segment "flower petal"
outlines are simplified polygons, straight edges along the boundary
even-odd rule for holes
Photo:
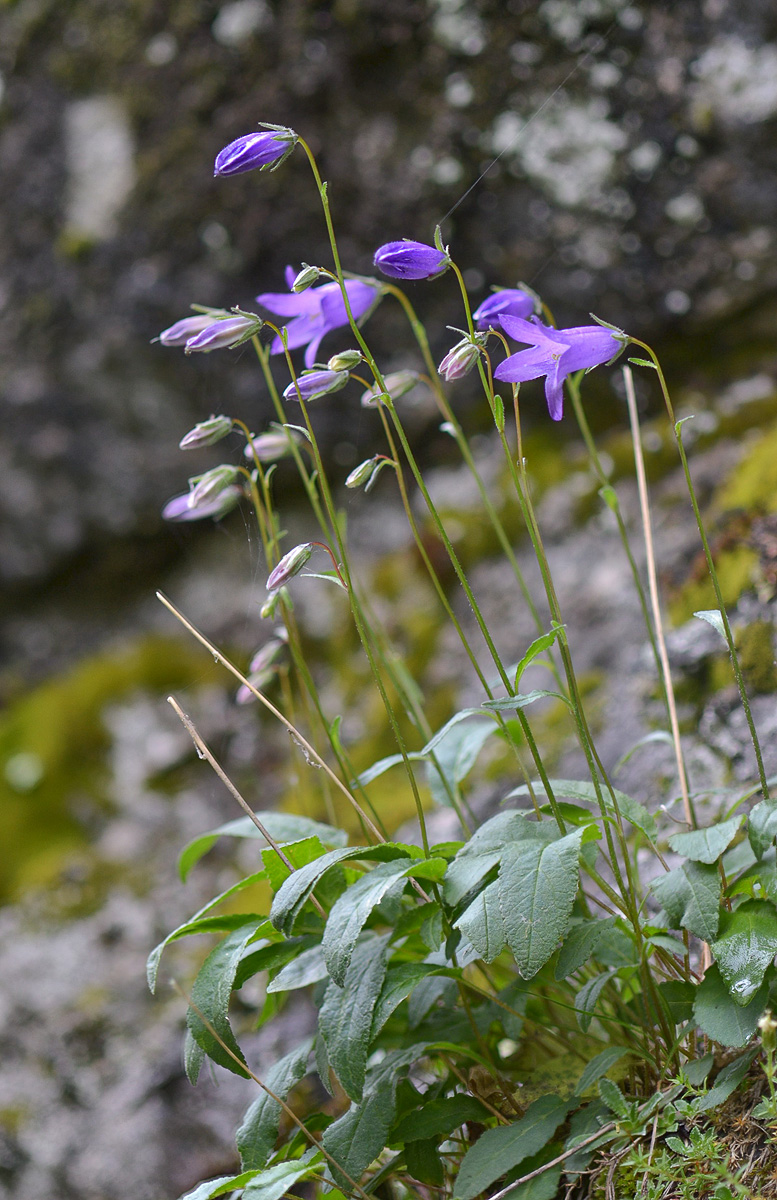
[[[560,345],[553,345],[551,352],[545,346],[537,345],[510,356],[497,366],[493,374],[497,380],[511,382],[524,382],[538,378],[548,373],[562,356],[567,353],[568,348]]]

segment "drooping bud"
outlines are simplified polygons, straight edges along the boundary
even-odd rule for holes
[[[472,315],[473,321],[479,330],[487,330],[490,326],[499,327],[499,317],[504,314],[528,319],[536,311],[540,311],[541,304],[536,294],[525,285],[523,288],[509,288],[498,290],[484,300]]]
[[[285,629],[276,630],[276,635],[271,638],[261,647],[255,653],[249,665],[248,672],[250,674],[266,670],[274,663],[288,642],[288,635]]]
[[[468,373],[477,361],[482,349],[482,341],[478,334],[473,338],[466,334],[465,337],[453,347],[448,352],[438,366],[438,373],[448,382],[461,378]]]
[[[762,1017],[758,1020],[757,1024],[761,1034],[761,1039],[765,1050],[773,1052],[777,1044],[777,1023],[770,1010],[766,1010]]]
[[[374,471],[379,455],[364,461],[352,470],[345,481],[345,486],[351,489],[355,489],[360,487],[368,482]]]
[[[281,588],[273,592],[269,593],[266,599],[260,609],[260,617],[264,619],[273,619],[281,599],[283,597],[290,606],[291,600],[287,589]]]
[[[272,462],[292,454],[292,444],[301,444],[302,438],[291,429],[284,431],[280,429],[276,430],[271,430],[259,435],[252,435],[244,450],[244,456],[253,463],[255,457],[260,462]]]
[[[317,282],[321,274],[321,268],[303,263],[301,269],[296,276],[291,286],[291,292],[298,293],[304,291]]]
[[[426,244],[409,240],[386,243],[375,252],[374,265],[384,274],[391,278],[415,280],[428,279],[439,275],[450,266],[450,258],[447,252]]]
[[[242,173],[255,169],[277,168],[293,149],[299,137],[293,130],[286,127],[263,124],[265,131],[248,134],[236,139],[220,151],[215,161],[214,176],[226,176]]]
[[[306,402],[319,396],[340,390],[349,381],[349,373],[345,371],[321,370],[314,370],[302,374],[284,390],[283,397],[287,400],[301,400]]]
[[[192,339],[217,320],[219,315],[224,310],[213,310],[206,313],[200,313],[181,319],[165,330],[155,340],[168,347],[185,346],[188,341]]]
[[[199,520],[211,517],[217,520],[224,516],[237,505],[243,494],[242,488],[233,484],[222,491],[210,501],[201,503],[196,509],[189,504],[191,492],[184,493],[174,497],[166,504],[162,511],[162,518],[169,521],[186,522]]]
[[[198,509],[215,498],[227,488],[233,485],[241,469],[230,464],[222,464],[201,475],[190,479],[189,508]]]
[[[264,323],[260,317],[252,314],[221,319],[211,323],[197,335],[186,342],[185,351],[186,355],[196,352],[210,352],[217,349],[237,347],[260,331]]]
[[[279,562],[270,574],[267,580],[266,587],[268,592],[274,592],[300,571],[311,557],[314,548],[313,543],[303,543],[290,550]]]
[[[252,672],[247,675],[248,683],[259,692],[263,692],[276,677],[277,673],[272,667],[258,672]],[[248,704],[256,700],[255,694],[247,684],[242,684],[235,695],[235,702],[240,705]]]
[[[381,401],[381,397],[387,394],[392,400],[398,399],[413,389],[421,379],[418,373],[410,370],[405,370],[389,374],[384,377],[385,392],[376,384],[364,391],[361,398],[361,406],[366,407],[376,407]]]
[[[350,371],[359,365],[363,360],[363,356],[360,350],[350,349],[333,356],[327,361],[327,369],[331,371]]]
[[[234,424],[233,419],[226,416],[212,416],[209,420],[199,423],[180,440],[179,448],[183,450],[197,449],[215,444],[230,433]]]

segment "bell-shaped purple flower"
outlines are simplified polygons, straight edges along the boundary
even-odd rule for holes
[[[528,319],[535,311],[535,298],[525,290],[517,289],[502,289],[487,297],[473,313],[473,320],[478,330],[486,330],[491,326],[498,327],[500,316],[507,315]]]
[[[391,278],[413,280],[428,279],[440,274],[450,265],[449,255],[444,251],[430,245],[410,240],[402,240],[385,244],[378,249],[374,256],[374,265],[385,275]]]
[[[509,337],[532,347],[507,357],[494,371],[495,378],[509,382],[524,382],[545,376],[545,392],[551,419],[560,420],[563,414],[563,383],[568,375],[582,369],[587,369],[610,362],[620,353],[630,339],[620,331],[598,325],[584,326],[559,330],[543,325],[536,316],[530,321],[504,314],[499,321]]]
[[[195,508],[190,505],[191,492],[182,493],[169,500],[163,509],[161,515],[165,520],[181,522],[194,521],[211,517],[217,520],[224,516],[236,506],[243,494],[243,489],[237,485],[232,485],[223,490],[209,500],[201,503]]]
[[[326,394],[340,390],[349,381],[349,371],[335,371],[327,369],[307,372],[303,373],[296,381],[289,384],[283,393],[284,400],[301,400],[305,402]]]
[[[214,176],[228,176],[246,172],[255,169],[264,169],[276,165],[291,152],[298,139],[294,131],[283,127],[270,127],[261,131],[242,136],[223,148],[216,158],[214,166]]]
[[[339,283],[331,282],[296,294],[291,291],[297,277],[293,269],[286,267],[286,281],[291,293],[264,293],[257,296],[256,301],[276,317],[291,318],[286,325],[287,344],[290,350],[306,345],[304,360],[306,367],[311,368],[316,360],[320,343],[326,334],[349,323]],[[351,278],[344,283],[353,318],[358,321],[365,317],[380,298],[380,284]],[[276,336],[271,346],[271,354],[283,353],[283,342]]]

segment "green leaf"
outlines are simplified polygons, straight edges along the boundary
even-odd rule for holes
[[[262,1092],[247,1110],[236,1134],[237,1147],[241,1157],[243,1170],[263,1168],[275,1145],[278,1135],[282,1108],[280,1103],[269,1096],[266,1092]],[[303,1043],[275,1063],[264,1079],[266,1087],[282,1100],[286,1100],[289,1093],[305,1075],[312,1045],[312,1039],[306,1039]]]
[[[615,1116],[623,1120],[628,1119],[631,1110],[630,1105],[616,1083],[606,1078],[601,1078],[598,1083],[598,1090],[601,1098]]]
[[[699,1028],[711,1038],[725,1046],[737,1047],[745,1045],[754,1034],[757,1024],[767,1002],[768,987],[765,982],[747,1005],[743,1006],[734,1001],[716,963],[707,969],[703,980],[697,990],[694,1006],[694,1017]]]
[[[743,902],[734,912],[723,912],[718,940],[712,944],[711,949],[723,977],[734,999],[741,1005],[747,1004],[761,985],[767,968],[772,962],[777,951],[777,913],[769,901],[751,900]]]
[[[401,1002],[409,996],[418,984],[428,977],[434,975],[445,975],[449,973],[448,968],[426,963],[409,962],[396,965],[389,968],[374,1010],[371,1037],[374,1038]]]
[[[685,928],[695,936],[709,942],[715,938],[718,928],[721,881],[716,867],[711,865],[688,862],[653,881],[649,886],[665,910],[673,928]]]
[[[575,1096],[581,1096],[604,1076],[621,1060],[633,1052],[623,1046],[610,1046],[599,1053],[586,1065],[575,1087]]]
[[[588,960],[605,933],[613,927],[616,917],[601,919],[584,920],[570,929],[561,947],[554,973],[556,980],[560,981],[579,970]]]
[[[567,932],[570,914],[579,883],[578,865],[583,830],[577,830],[548,844],[530,841],[509,844],[503,855],[499,879],[499,895],[507,942],[514,956],[519,974],[525,979],[533,976],[553,954],[559,941]]]
[[[319,1016],[319,1030],[325,1041],[330,1064],[347,1095],[356,1102],[361,1101],[374,1010],[386,976],[386,951],[390,934],[380,938],[370,935],[363,938],[355,948],[341,988],[332,980],[327,989]]]
[[[655,842],[657,830],[654,818],[642,804],[617,789],[612,789],[622,818],[643,832],[651,843]],[[555,797],[573,799],[598,804],[595,787],[588,781],[573,781],[561,779],[553,779],[548,781]],[[608,789],[602,786],[601,790],[606,811],[614,817],[614,807]],[[529,793],[525,784],[511,791],[505,799]],[[544,789],[540,783],[535,782],[532,786],[536,794],[546,795]]]
[[[295,869],[299,869],[324,856],[327,849],[317,836],[311,836],[294,842],[288,843],[283,847],[284,855]],[[261,850],[261,854],[269,882],[273,893],[277,893],[292,873],[287,865],[273,849],[268,847]]]
[[[630,357],[628,360],[629,363],[645,367],[648,367],[654,370],[656,369],[656,365],[650,360],[637,357]]]
[[[468,939],[485,962],[490,963],[502,952],[506,943],[505,925],[500,904],[500,887],[499,880],[495,880],[481,891],[454,923]]]
[[[720,1070],[711,1089],[696,1101],[695,1106],[696,1112],[705,1112],[710,1111],[722,1104],[736,1089],[744,1078],[758,1051],[756,1046],[730,1063]]]
[[[372,912],[390,892],[404,889],[407,871],[413,866],[411,859],[399,859],[393,862],[379,864],[347,888],[334,904],[328,917],[322,944],[323,953],[330,975],[337,985],[342,986],[358,937]]]
[[[591,1024],[597,1002],[602,991],[607,984],[617,972],[617,968],[612,968],[595,976],[582,987],[575,997],[575,1009],[578,1025],[583,1032],[587,1032]]]
[[[262,1171],[253,1178],[242,1194],[242,1200],[280,1200],[297,1181],[319,1175],[323,1169],[324,1163],[319,1154],[316,1161],[307,1161],[307,1154],[303,1159],[299,1159],[278,1163]]]
[[[187,1078],[192,1085],[196,1085],[205,1057],[205,1053],[193,1038],[191,1032],[187,1028],[184,1040],[184,1067]]]
[[[559,625],[547,633],[540,636],[533,641],[517,665],[516,670],[514,686],[517,690],[522,674],[535,658],[553,645],[556,641],[563,626]]]
[[[744,819],[744,814],[740,814],[709,827],[671,835],[668,840],[671,849],[690,860],[707,864],[714,864],[734,839]]]
[[[242,1053],[234,1037],[227,1015],[233,985],[240,961],[246,948],[258,932],[262,921],[251,921],[224,938],[207,957],[194,982],[191,993],[191,1005],[187,1014],[187,1025],[195,1041],[213,1061],[242,1076],[249,1076],[221,1046],[203,1022],[204,1017],[240,1061],[244,1061]]]
[[[202,1183],[192,1190],[179,1198],[179,1200],[208,1200],[238,1189],[254,1178],[257,1172],[249,1171],[235,1175],[218,1177]]]
[[[445,736],[439,741],[433,751],[435,761],[430,761],[427,768],[427,777],[434,802],[442,806],[451,804],[448,788],[455,798],[460,783],[472,768],[486,740],[497,732],[497,727],[493,720],[487,719],[449,729]],[[447,781],[447,790],[443,780]]]
[[[748,822],[748,837],[754,853],[759,860],[773,843],[777,832],[777,803],[771,800],[764,800],[754,806],[749,815]]]
[[[516,1180],[516,1185],[507,1194],[510,1200],[556,1200],[562,1169],[562,1163],[549,1168],[533,1178],[521,1183]],[[557,1143],[551,1143],[542,1150],[524,1161],[518,1169],[520,1173],[519,1178],[531,1173],[558,1156],[562,1146]]]
[[[725,643],[727,643],[726,632],[720,610],[716,609],[702,610],[694,612],[693,616],[698,618],[704,621],[713,627],[719,634]]]
[[[438,1140],[434,1138],[423,1140],[417,1140],[406,1143],[404,1150],[404,1157],[408,1173],[419,1182],[439,1187],[443,1184],[444,1180],[443,1164],[438,1149]]]
[[[311,835],[318,836],[324,844],[332,846],[343,846],[347,840],[347,832],[299,815],[272,811],[258,811],[255,815],[265,827],[273,839],[279,844],[296,841]],[[245,816],[226,823],[196,838],[185,846],[179,858],[178,867],[181,879],[185,881],[191,869],[212,847],[221,836],[266,840],[249,817]]]
[[[560,1099],[553,1095],[544,1095],[532,1103],[523,1118],[510,1125],[487,1130],[466,1153],[454,1185],[455,1200],[473,1200],[480,1193],[531,1155],[535,1154],[551,1139],[573,1105],[573,1101]]]
[[[406,1142],[447,1136],[467,1121],[485,1122],[489,1115],[488,1110],[474,1097],[464,1094],[456,1094],[423,1103],[423,1107],[415,1109],[404,1115],[398,1124],[391,1132],[391,1142]]]
[[[276,976],[268,983],[266,989],[267,993],[276,993],[287,992],[307,986],[326,978],[329,973],[322,953],[321,944],[315,944],[302,952],[290,962],[283,966]]]
[[[493,700],[483,701],[482,709],[489,712],[518,711],[534,703],[538,700],[547,697],[560,700],[569,708],[569,699],[560,693],[553,691],[537,689],[525,694],[518,694],[514,696]]]

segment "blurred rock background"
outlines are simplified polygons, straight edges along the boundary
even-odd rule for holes
[[[180,1001],[147,997],[142,962],[156,940],[234,876],[230,852],[217,850],[183,890],[174,882],[175,853],[189,837],[232,816],[231,801],[195,761],[163,695],[176,688],[256,806],[269,807],[297,784],[282,735],[231,703],[228,684],[152,599],[159,586],[243,661],[260,641],[264,566],[247,523],[235,516],[221,526],[164,527],[158,510],[195,473],[220,455],[181,456],[176,443],[196,421],[223,410],[261,430],[272,414],[256,365],[247,351],[187,358],[150,340],[196,303],[250,307],[257,291],[282,291],[285,264],[330,263],[323,221],[303,154],[295,153],[278,172],[212,180],[212,160],[221,147],[263,120],[293,126],[310,141],[328,184],[345,267],[368,274],[376,245],[402,236],[429,241],[438,221],[477,303],[493,285],[531,284],[566,325],[584,323],[590,310],[657,346],[683,415],[695,411],[704,498],[720,521],[731,603],[756,580],[760,598],[741,620],[766,629],[755,663],[772,662],[770,514],[777,496],[774,377],[777,366],[777,12],[762,0],[682,0],[669,6],[621,0],[173,0],[16,0],[0,7],[0,264],[2,427],[0,438],[0,842],[0,979],[0,1195],[20,1200],[162,1200],[231,1165],[230,1132],[249,1096],[239,1080],[191,1091],[180,1073]],[[622,644],[637,655],[641,637],[616,573],[608,572],[600,505],[569,425],[550,430],[538,387],[525,392],[549,534],[563,566],[584,574],[596,550],[579,536],[582,525],[603,555],[587,591],[568,581],[583,631],[620,614]],[[639,380],[664,515],[665,566],[679,624],[701,603],[686,572],[695,550],[674,517],[680,490],[665,455],[658,397]],[[726,694],[711,651],[691,640],[682,668],[715,692],[699,751],[705,787],[740,773],[744,742],[726,741]],[[434,412],[421,401],[407,414],[420,450],[478,557],[491,552],[468,523],[464,494]],[[404,540],[385,485],[378,490],[380,534],[360,498],[350,501],[355,537],[377,572],[410,579]],[[353,421],[350,390],[317,410],[334,468],[343,474],[377,447],[371,415]],[[410,287],[440,357],[463,317],[452,278]],[[605,372],[590,379],[591,417],[621,471],[623,407]],[[370,339],[388,367],[417,366],[398,310],[385,302],[370,322]],[[328,599],[307,605],[313,658],[350,647]],[[449,644],[430,677],[442,720],[467,676]],[[525,631],[497,602],[506,582],[486,563],[479,577],[511,654]],[[399,639],[410,659],[430,632],[420,619],[427,601],[420,582]],[[474,384],[465,379],[452,394],[469,430],[487,429]],[[612,652],[588,642],[586,667],[601,674]],[[267,1062],[277,1047],[260,1034],[256,1061]],[[639,729],[611,734],[611,758]],[[747,514],[739,536],[725,522],[733,510]],[[379,739],[368,715],[351,733]]]

